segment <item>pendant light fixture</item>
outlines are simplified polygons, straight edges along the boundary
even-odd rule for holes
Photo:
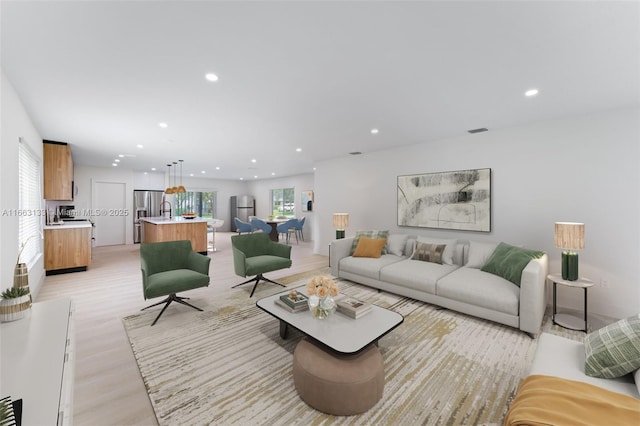
[[[174,193],[173,188],[169,185],[171,185],[171,164],[167,164],[168,170],[168,185],[165,190],[165,194],[172,194]]]
[[[177,170],[177,162],[174,161],[173,163],[174,169],[174,178],[173,187],[171,188],[172,194],[178,193],[178,187],[176,186],[177,174],[176,176]]]
[[[186,192],[186,188],[183,185],[182,179],[183,177],[183,166],[182,164],[184,160],[179,160],[180,164],[180,184],[177,189],[177,192],[180,193],[184,193]]]

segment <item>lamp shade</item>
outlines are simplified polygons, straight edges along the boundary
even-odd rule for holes
[[[345,229],[349,224],[349,214],[347,213],[334,213],[333,216],[333,224],[334,228],[339,229]]]
[[[584,223],[562,222],[555,222],[555,246],[558,248],[573,250],[583,249],[585,244],[584,231],[585,233],[585,227]]]

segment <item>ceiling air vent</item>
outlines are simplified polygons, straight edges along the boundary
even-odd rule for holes
[[[489,130],[486,128],[476,128],[478,129],[474,129],[468,130],[468,133],[474,134],[475,133],[485,132]]]
[[[360,155],[363,153],[359,151],[353,151],[355,152],[351,152],[348,154],[353,155]]]

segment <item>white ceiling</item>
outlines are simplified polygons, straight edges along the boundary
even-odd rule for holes
[[[640,106],[640,2],[398,2],[296,2],[12,1],[1,1],[1,65],[43,138],[71,143],[76,164],[110,167],[117,154],[126,154],[119,167],[137,170],[166,169],[166,163],[184,159],[184,173],[226,179],[259,179],[311,172],[315,161],[344,156],[353,151],[367,152],[465,135],[467,130],[485,126],[492,130],[597,111]],[[540,90],[538,97],[526,98],[523,92],[534,87]],[[214,84],[204,79],[209,71],[220,77]],[[158,122],[168,122],[169,128],[159,128]]]

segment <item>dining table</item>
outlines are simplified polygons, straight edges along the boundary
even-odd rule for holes
[[[283,223],[287,221],[292,218],[269,218],[267,219],[261,219],[265,222],[270,225],[272,229],[270,233],[269,234],[271,240],[277,242],[279,241],[279,235],[277,230],[277,226],[281,223]]]

